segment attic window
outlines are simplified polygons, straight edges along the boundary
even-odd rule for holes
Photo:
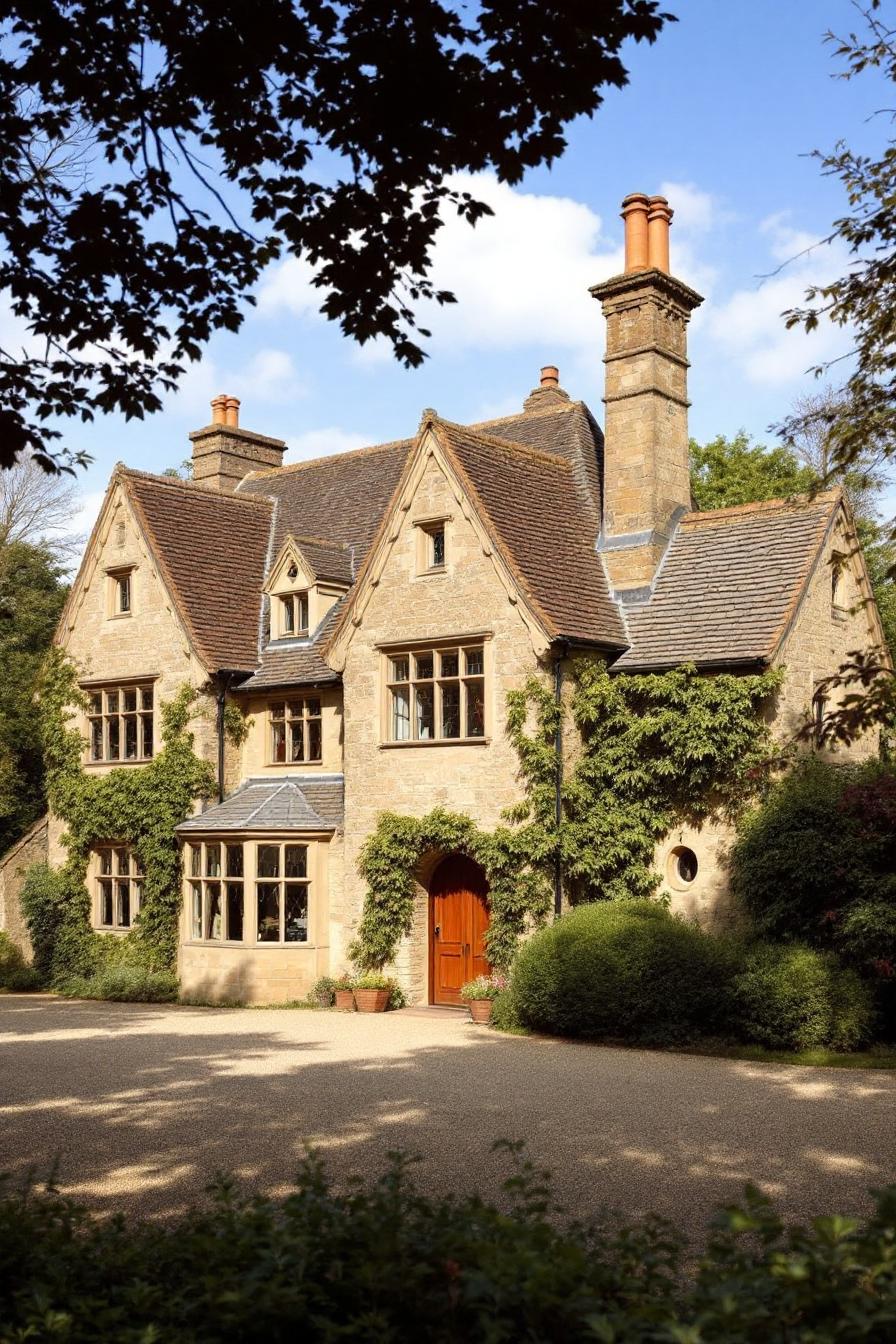
[[[417,574],[436,574],[445,572],[447,556],[447,518],[442,517],[414,521],[417,531]]]
[[[832,606],[838,614],[844,611],[846,604],[844,600],[845,592],[846,564],[846,557],[842,554],[834,552],[831,557],[831,598]]]
[[[280,616],[279,633],[281,637],[290,637],[307,634],[309,626],[309,601],[307,592],[280,596],[279,603]]]
[[[133,570],[129,568],[110,572],[108,576],[109,588],[109,598],[108,611],[111,616],[130,616],[132,612],[133,586],[132,581]]]

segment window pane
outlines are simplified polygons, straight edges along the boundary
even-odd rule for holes
[[[417,679],[427,680],[433,677],[433,654],[417,655],[415,659],[416,667],[416,675]]]
[[[220,940],[222,935],[221,887],[219,882],[208,882],[206,886],[206,917],[205,938],[209,940]]]
[[[459,671],[457,651],[447,653],[443,653],[440,660],[441,672],[441,677],[456,677]]]
[[[201,846],[197,845],[190,845],[190,875],[197,877],[201,875]]]
[[[194,882],[191,886],[191,934],[194,939],[201,939],[202,933],[202,895],[200,883]]]
[[[111,875],[113,870],[112,863],[112,851],[108,849],[100,850],[100,872],[104,875]]]
[[[466,736],[471,737],[479,737],[484,736],[484,683],[480,680],[466,681]]]
[[[124,719],[125,731],[125,759],[133,760],[137,758],[138,754],[137,735],[137,721],[136,716],[129,716]]]
[[[219,843],[206,845],[206,863],[205,872],[207,877],[220,877],[221,873],[221,848]]]
[[[290,718],[301,718],[303,711],[303,703],[300,699],[299,701],[291,701],[288,705],[288,713]]]
[[[243,941],[243,886],[241,882],[228,882],[227,887],[227,938],[231,941]]]
[[[303,878],[307,876],[307,845],[285,845],[285,874],[286,878]]]
[[[308,899],[307,886],[295,884],[287,884],[285,896],[285,923],[284,938],[286,942],[306,942],[308,938]]]
[[[117,886],[117,897],[116,921],[119,927],[130,927],[130,890],[128,881],[118,881]]]
[[[292,597],[281,598],[281,629],[284,634],[293,634],[295,629],[293,600]]]
[[[115,850],[115,872],[121,875],[128,875],[130,870],[128,849],[124,848],[119,848]]]
[[[279,883],[258,883],[257,888],[258,922],[258,941],[279,941]]]
[[[95,719],[91,721],[90,729],[91,731],[91,758],[94,760],[102,760],[103,756],[103,723],[101,719]]]
[[[130,576],[122,576],[118,581],[118,596],[119,600],[118,611],[124,613],[129,612],[131,607]]]
[[[134,917],[138,914],[142,906],[143,884],[141,880],[131,881],[132,913]]]
[[[272,719],[283,719],[285,716],[285,704],[282,702],[275,702],[270,705],[270,714]]]
[[[125,712],[132,712],[136,711],[137,705],[137,693],[135,689],[130,689],[122,691],[123,707]]]
[[[310,719],[307,724],[308,750],[307,759],[310,761],[317,761],[322,759],[322,731],[320,719]]]
[[[415,730],[417,739],[431,739],[434,735],[434,688],[430,686],[418,685],[415,689],[416,719]]]
[[[482,675],[484,671],[483,650],[481,649],[468,649],[465,653],[465,657],[466,671],[468,675]]]
[[[290,728],[290,754],[289,758],[291,762],[303,761],[304,757],[304,729],[302,719],[291,721]]]
[[[271,725],[272,737],[272,760],[276,763],[284,763],[286,756],[286,730],[284,722],[274,720]]]
[[[444,527],[432,530],[431,537],[431,565],[434,567],[440,567],[444,565],[445,561],[445,536]]]
[[[242,844],[230,844],[226,846],[226,866],[227,877],[243,878],[243,849]]]
[[[92,715],[100,714],[102,711],[102,698],[100,693],[91,693],[89,697],[88,708],[88,712]]]
[[[455,738],[460,736],[460,721],[459,684],[450,682],[441,684],[441,708],[442,736],[446,738]]]
[[[153,755],[153,716],[150,714],[145,714],[141,716],[142,730],[142,756],[150,759]]]
[[[109,927],[113,926],[113,905],[112,882],[101,879],[100,884],[100,922],[102,926]]]
[[[409,659],[405,657],[391,659],[391,673],[390,680],[394,682],[403,682],[408,680],[409,676]]]
[[[280,847],[276,845],[258,845],[258,876],[264,878],[275,878],[280,876]]]
[[[119,759],[120,721],[117,717],[107,718],[108,732],[108,759],[115,760]]]
[[[152,711],[153,707],[153,688],[151,687],[141,689],[141,705],[143,709]]]
[[[392,690],[392,741],[405,741],[410,739],[410,716],[409,693],[407,688]]]
[[[321,713],[321,702],[319,698],[312,698],[305,701],[306,714],[311,717],[320,717]]]
[[[108,713],[117,713],[119,706],[119,695],[117,691],[106,691],[106,708]]]
[[[302,594],[297,598],[298,612],[298,630],[307,632],[309,624],[309,603],[307,594]]]

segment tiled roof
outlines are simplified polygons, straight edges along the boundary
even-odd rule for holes
[[[344,781],[342,775],[256,777],[247,779],[229,797],[198,815],[187,819],[176,828],[178,833],[215,832],[293,831],[304,832],[341,829],[344,816]]]
[[[121,478],[153,546],[154,554],[197,649],[208,670],[256,668],[258,660],[258,626],[260,594],[267,563],[272,505],[265,500],[228,494],[170,478],[119,468]]]
[[[338,683],[340,676],[324,661],[323,650],[336,624],[343,604],[342,599],[335,604],[309,640],[278,640],[268,643],[263,651],[259,671],[236,689],[241,693],[281,687]]]
[[[619,610],[610,595],[602,564],[596,552],[596,516],[583,496],[574,461],[567,457],[532,448],[440,420],[433,421],[435,432],[451,454],[495,529],[497,539],[523,587],[545,619],[550,635],[593,642],[612,648],[624,648],[627,642]]]
[[[312,569],[314,577],[318,580],[330,580],[340,583],[350,584],[354,578],[354,548],[344,543],[327,541],[322,539],[301,536],[294,539],[302,555]]]
[[[614,663],[614,671],[651,670],[691,662],[708,667],[770,661],[786,633],[841,496],[832,491],[810,500],[779,500],[684,516],[668,549],[648,603],[627,610],[631,647]]]

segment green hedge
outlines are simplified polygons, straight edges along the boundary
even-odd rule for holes
[[[802,944],[758,944],[746,950],[743,967],[735,977],[732,988],[732,1026],[741,1039],[773,1049],[800,1050],[822,1047],[838,1051],[852,1051],[872,1038],[875,1019],[873,993],[854,971],[842,967],[831,953],[821,953]]]
[[[513,1000],[522,1025],[571,1037],[621,1039],[646,1044],[669,1044],[690,1041],[703,1034],[724,1035],[729,1019],[728,989],[735,966],[733,946],[670,914],[664,906],[650,899],[602,902],[581,906],[534,935],[520,951],[512,972]]]
[[[652,1219],[630,1228],[563,1226],[552,1216],[543,1177],[522,1160],[518,1145],[506,1145],[516,1153],[518,1168],[507,1187],[516,1206],[512,1217],[475,1198],[427,1198],[411,1187],[401,1158],[378,1184],[337,1195],[313,1160],[306,1163],[295,1192],[282,1201],[241,1199],[222,1181],[212,1206],[164,1223],[88,1219],[54,1195],[0,1199],[0,1340],[117,1344],[294,1344],[386,1344],[426,1340],[428,1344],[596,1344],[847,1344],[891,1340],[896,1326],[896,1186],[879,1196],[876,1215],[862,1223],[844,1218],[817,1218],[810,1227],[785,1226],[759,1194],[749,1190],[744,1205],[721,1212],[699,1263],[670,1226]]]
[[[149,970],[145,966],[124,962],[113,962],[88,976],[73,976],[59,982],[58,992],[69,997],[128,1002],[171,1002],[176,1000],[178,995],[178,979],[172,972]]]
[[[0,931],[0,990],[19,992],[34,990],[40,987],[40,976],[27,962],[18,946],[14,944],[5,931]]]

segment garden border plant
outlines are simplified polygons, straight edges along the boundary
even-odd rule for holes
[[[417,874],[422,860],[431,853],[461,853],[480,863],[488,880],[491,919],[485,942],[492,966],[507,970],[526,927],[543,925],[551,907],[551,886],[558,856],[567,892],[573,901],[654,895],[660,881],[653,864],[656,843],[680,821],[698,824],[716,814],[733,820],[756,792],[774,755],[762,707],[783,682],[783,669],[745,676],[701,676],[692,664],[650,675],[611,675],[602,661],[575,659],[571,695],[558,705],[550,685],[536,677],[508,695],[508,735],[518,757],[525,798],[505,813],[506,824],[485,832],[466,815],[437,808],[420,819],[384,811],[363,847],[357,867],[369,886],[357,935],[348,952],[360,967],[378,970],[394,959],[401,939],[412,931]],[[556,737],[568,717],[581,737],[581,749],[562,788],[561,822],[556,820]]]
[[[212,766],[195,755],[189,724],[200,692],[185,684],[171,702],[160,705],[162,748],[146,766],[116,768],[99,775],[82,769],[83,738],[73,725],[74,710],[85,705],[73,661],[56,648],[48,656],[40,687],[39,710],[50,806],[66,827],[63,839],[68,858],[58,871],[38,864],[26,873],[21,902],[30,929],[35,967],[46,983],[61,989],[74,980],[81,988],[112,962],[126,964],[151,976],[162,974],[170,995],[170,973],[175,967],[181,892],[181,861],[175,827],[189,815],[194,800],[210,796],[216,788]],[[97,934],[92,927],[86,875],[91,848],[111,840],[134,847],[144,876],[141,911],[130,932],[120,935]],[[242,717],[239,723],[224,723],[232,738],[244,731]]]

